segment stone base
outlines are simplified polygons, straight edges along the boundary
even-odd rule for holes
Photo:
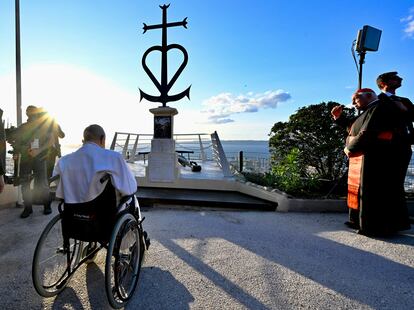
[[[175,141],[171,139],[153,139],[151,142],[151,153],[149,154],[148,163],[146,174],[150,182],[174,182],[178,178],[179,170],[177,162],[177,155],[175,151]]]

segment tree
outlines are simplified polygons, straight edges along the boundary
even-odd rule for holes
[[[339,103],[334,102],[322,103],[301,108],[296,113],[291,115],[288,122],[279,122],[275,123],[271,130],[269,144],[272,154],[272,159],[273,171],[278,172],[283,171],[280,166],[286,162],[286,158],[295,154],[295,163],[297,166],[296,172],[303,178],[325,179],[330,180],[336,180],[341,177],[346,168],[346,158],[343,151],[345,140],[347,136],[346,130],[336,125],[333,121],[330,110]],[[346,117],[352,117],[354,113],[352,109],[344,108],[343,112]]]

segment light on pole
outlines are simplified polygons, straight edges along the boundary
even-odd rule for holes
[[[357,41],[354,41],[355,46],[355,50],[356,50],[359,56],[359,68],[357,65],[358,75],[358,89],[362,89],[362,73],[363,65],[365,61],[365,56],[367,51],[377,51],[378,49],[382,31],[371,26],[365,25],[362,29],[358,31]]]

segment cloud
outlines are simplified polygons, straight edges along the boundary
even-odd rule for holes
[[[221,124],[233,122],[235,121],[229,116],[242,113],[254,113],[260,111],[258,110],[268,108],[275,109],[279,103],[287,101],[292,98],[290,94],[282,90],[274,90],[256,94],[250,92],[244,95],[236,96],[230,93],[224,93],[211,97],[203,102],[204,109],[203,112],[207,114],[209,123]]]
[[[234,120],[229,118],[224,118],[227,116],[217,115],[211,115],[213,116],[209,116],[209,118],[208,118],[210,123],[218,124],[222,124],[234,122]]]
[[[400,22],[404,24],[404,32],[407,37],[414,38],[414,7],[410,9],[410,13],[409,15],[405,17],[400,19]]]

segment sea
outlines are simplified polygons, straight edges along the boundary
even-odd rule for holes
[[[227,156],[231,156],[238,155],[242,151],[244,155],[253,156],[257,156],[267,158],[269,158],[269,150],[268,141],[264,140],[221,140],[222,145],[223,149]],[[195,151],[199,149],[199,144],[195,142],[180,142],[176,144],[176,149],[180,151],[180,147],[184,150],[193,150]],[[62,145],[62,156],[73,152],[81,146],[79,145]],[[139,151],[150,151],[150,143],[146,143],[142,145],[140,145]],[[210,145],[204,143],[204,146],[208,148]]]
[[[240,168],[240,152],[243,152],[243,168],[246,170],[250,170],[260,172],[266,172],[269,168],[269,161],[270,155],[269,150],[268,141],[264,140],[220,140],[224,151],[229,162],[236,167]],[[191,160],[195,160],[196,161],[201,159],[200,146],[198,141],[182,141],[176,140],[176,148],[177,152],[183,151],[182,155]],[[203,141],[203,146],[205,149],[205,153],[208,159],[212,159],[212,148],[211,141]],[[74,151],[80,147],[80,145],[62,145],[62,155],[68,154]],[[145,153],[150,151],[150,143],[144,141],[144,142],[138,144],[137,153]],[[123,149],[119,147],[114,150],[120,151]]]
[[[231,156],[239,154],[241,150],[245,156],[250,157],[256,156],[258,157],[269,158],[270,154],[269,153],[269,142],[264,140],[223,140],[222,143],[223,149],[227,156]]]

